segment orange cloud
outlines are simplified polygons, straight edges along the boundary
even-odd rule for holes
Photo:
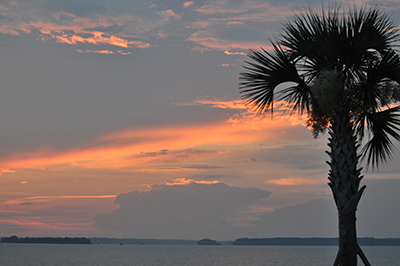
[[[165,126],[146,128],[134,128],[108,134],[95,139],[90,143],[65,150],[55,150],[50,147],[44,147],[34,151],[12,154],[0,158],[0,164],[3,170],[16,170],[20,168],[32,168],[47,167],[57,165],[67,165],[88,168],[106,168],[115,169],[126,168],[132,171],[187,171],[200,171],[206,169],[211,169],[216,166],[210,166],[208,160],[228,155],[233,151],[243,149],[247,146],[266,141],[278,140],[288,126],[304,125],[302,118],[292,118],[281,111],[284,107],[277,106],[277,111],[274,119],[258,116],[248,111],[242,101],[236,100],[232,101],[214,100],[199,100],[181,105],[198,105],[235,111],[240,113],[227,114],[228,118],[224,121],[202,124]],[[193,162],[206,164],[202,167],[187,164]]]
[[[97,229],[93,226],[94,224],[92,217],[97,213],[103,213],[118,207],[111,202],[117,195],[71,196],[48,196],[35,196],[12,199],[0,204],[0,213],[7,214],[7,217],[3,216],[0,220],[0,224],[12,225],[17,228],[23,228],[26,235],[58,235],[63,232],[67,232],[67,234],[81,234],[82,230],[87,233],[96,233]]]
[[[80,18],[64,12],[52,15],[56,17],[65,16],[72,18],[72,22],[65,24],[58,24],[51,22],[38,21],[29,23],[23,22],[11,25],[2,25],[0,28],[0,32],[13,35],[19,35],[20,31],[27,33],[29,33],[34,29],[38,30],[44,35],[40,37],[43,41],[53,39],[60,43],[64,43],[74,45],[80,43],[97,45],[102,44],[126,48],[130,48],[134,47],[141,48],[145,48],[150,47],[150,44],[141,41],[129,40],[123,37],[116,36],[105,32],[88,30],[92,28],[105,28],[113,25],[113,23],[108,23],[104,22],[104,19],[96,20],[92,20],[85,18]],[[166,16],[173,16],[172,12],[165,11]]]
[[[120,50],[116,51],[116,52],[108,50],[90,50],[86,49],[88,50],[77,50],[77,52],[82,53],[89,53],[106,54],[114,54],[129,55],[133,53],[129,52],[124,52]]]
[[[110,198],[114,198],[118,196],[116,195],[96,195],[86,196],[82,195],[84,196],[36,196],[24,198],[28,200],[33,199],[97,199]]]
[[[247,53],[241,52],[234,52],[224,51],[225,54],[230,55],[247,55]]]
[[[51,220],[46,217],[20,217],[16,218],[0,218],[0,223],[5,224],[31,229],[36,229],[32,235],[39,234],[38,229],[41,229],[48,234],[49,231],[54,230],[56,234],[62,231],[81,231],[85,232],[90,231],[98,231],[93,227],[94,223],[92,222],[68,223],[64,223],[60,221],[56,220]]]
[[[57,41],[58,42],[70,44],[85,43],[96,44],[94,45],[101,44],[107,44],[121,47],[126,48],[130,47],[129,45],[129,41],[116,36],[104,37],[105,33],[101,32],[81,32],[84,33],[91,34],[94,36],[90,37],[82,37],[77,35],[63,34],[62,36],[52,35],[52,38],[56,39]]]
[[[224,100],[208,100],[205,99],[201,100],[197,100],[185,103],[175,103],[175,105],[182,106],[187,106],[194,105],[201,106],[201,105],[215,108],[228,109],[234,109],[247,110],[246,106],[242,100],[234,100],[230,101]]]
[[[181,185],[185,185],[193,183],[200,184],[209,184],[207,185],[213,184],[222,183],[222,181],[208,181],[204,180],[198,181],[190,179],[182,178],[178,178],[173,181],[175,182],[168,182],[167,184],[168,186]]]
[[[91,50],[87,50],[81,51],[83,50],[77,50],[77,52],[84,53],[92,53],[107,54],[114,54],[114,52],[109,50],[94,50],[96,51]]]
[[[309,185],[314,185],[322,183],[326,183],[326,180],[318,179],[319,180],[305,178],[303,177],[289,177],[287,178],[276,179],[272,179],[265,181],[266,184],[270,184],[284,186],[290,186]]]
[[[306,125],[307,118],[306,114],[299,116],[296,115],[292,116],[286,113],[291,110],[290,104],[284,101],[276,101],[274,105],[274,116],[272,117],[268,116],[268,117],[258,115],[248,110],[248,106],[245,105],[244,101],[240,100],[235,100],[229,101],[216,99],[218,100],[197,100],[185,103],[175,103],[175,105],[182,106],[191,106],[189,105],[205,106],[214,108],[238,110],[242,110],[245,112],[236,113],[230,116],[228,120],[225,122],[235,124],[240,124],[243,126],[250,126],[255,129],[259,129],[258,125],[268,123],[275,123],[290,122],[290,125],[294,126],[299,125]]]

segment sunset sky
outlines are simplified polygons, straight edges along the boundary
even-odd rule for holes
[[[324,237],[337,237],[337,222],[335,206],[327,182],[327,135],[314,140],[303,117],[290,117],[283,102],[277,102],[274,118],[257,116],[246,108],[239,95],[238,78],[249,49],[270,48],[270,42],[279,32],[287,18],[309,6],[321,7],[321,1],[284,0],[204,1],[150,0],[146,1],[108,0],[10,0],[0,2],[0,78],[1,82],[0,111],[0,236],[70,236],[134,238],[162,238],[231,240],[241,237],[273,237],[277,236]],[[383,237],[400,237],[400,192],[400,148],[392,160],[375,172],[365,169],[363,182],[367,187],[360,204],[358,214],[358,236]],[[392,17],[396,24],[400,23],[400,1],[380,1],[380,7]],[[344,1],[344,6],[351,5],[376,4],[376,1]]]

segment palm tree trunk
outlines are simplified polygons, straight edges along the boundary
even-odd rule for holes
[[[337,115],[333,121],[329,132],[330,136],[328,145],[332,151],[327,152],[330,157],[331,161],[327,162],[330,166],[329,176],[328,178],[330,182],[328,184],[331,188],[338,211],[339,221],[339,253],[334,265],[347,266],[357,266],[357,255],[359,252],[359,247],[357,242],[356,225],[356,214],[357,206],[363,192],[366,187],[364,186],[359,189],[361,178],[360,173],[362,169],[356,169],[360,156],[356,155],[358,146],[354,132],[353,125],[347,115]]]

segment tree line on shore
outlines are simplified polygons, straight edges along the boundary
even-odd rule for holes
[[[0,243],[29,243],[50,244],[92,244],[90,240],[90,239],[83,237],[79,238],[63,237],[65,238],[57,237],[30,237],[20,238],[14,235],[10,237],[3,237],[0,241]]]
[[[115,238],[88,238],[82,237],[78,238],[64,237],[30,237],[20,238],[14,235],[10,237],[2,237],[0,243],[27,243],[50,244],[121,244],[144,245],[272,245],[279,246],[284,245],[293,246],[297,246],[301,245],[306,246],[334,246],[338,244],[339,238],[334,238],[312,237],[311,238],[291,237],[259,238],[240,238],[233,241],[218,241],[206,238],[198,241],[194,240],[170,239],[148,239],[126,238],[121,239]],[[400,238],[384,238],[362,237],[357,239],[360,246],[400,246]]]

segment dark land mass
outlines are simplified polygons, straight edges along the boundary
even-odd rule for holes
[[[316,237],[312,238],[297,238],[285,237],[283,238],[241,238],[234,241],[218,241],[213,240],[205,241],[209,239],[203,239],[198,241],[194,240],[164,239],[138,239],[124,238],[120,239],[116,238],[90,238],[91,242],[95,244],[125,244],[148,245],[200,245],[208,245],[218,243],[222,245],[289,245],[287,246],[293,245],[297,246],[301,245],[308,246],[338,246],[338,238],[320,238]],[[400,246],[400,238],[380,238],[364,237],[362,238],[358,238],[359,245],[368,246]]]
[[[199,240],[197,243],[197,245],[221,245],[221,243],[215,240],[210,240],[212,239],[204,238],[206,239]]]
[[[285,245],[292,246],[338,246],[338,238],[320,238],[316,237],[312,238],[297,238],[293,237],[273,238],[241,238],[234,241],[220,241],[205,239],[199,240],[165,239],[147,239],[125,238],[105,238],[101,237],[89,238],[52,237],[30,237],[20,238],[16,236],[9,237],[2,237],[0,243],[14,243],[59,244],[108,244],[123,245],[127,244],[140,245],[218,245],[217,243],[224,245],[270,245],[281,246]],[[400,238],[382,238],[364,237],[362,238],[358,238],[359,245],[366,246],[400,246]]]
[[[30,237],[20,238],[14,235],[15,236],[7,237],[3,237],[0,241],[0,243],[25,243],[46,244],[92,244],[90,240],[91,239],[83,238],[85,237],[80,238],[76,238],[64,237],[65,238],[57,237]]]
[[[99,237],[99,238],[95,237],[97,238],[90,238],[91,242],[95,244],[126,244],[147,245],[196,245],[198,241],[194,240],[183,240],[175,239],[177,240],[169,239],[146,239],[124,238],[120,238],[122,239],[114,238],[103,238]]]
[[[170,239],[146,239],[124,238],[120,238],[122,239],[114,238],[106,238],[97,237],[93,238],[89,238],[93,244],[115,244],[117,245],[121,244],[126,245],[124,244],[146,245],[197,245],[199,241],[195,240]],[[219,241],[218,243],[222,245],[231,245],[233,241]]]
[[[292,245],[322,246],[337,246],[339,241],[338,238],[292,238],[289,237],[285,238],[244,238],[236,239],[231,245]],[[383,239],[368,237],[358,238],[358,244],[365,246],[400,246],[400,238],[381,238]]]

